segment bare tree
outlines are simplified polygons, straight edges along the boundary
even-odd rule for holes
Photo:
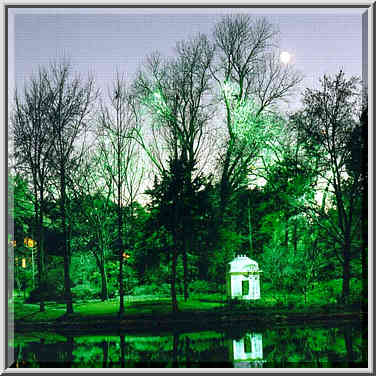
[[[214,36],[219,62],[217,72],[221,74],[217,78],[221,84],[228,82],[236,82],[239,87],[238,98],[248,97],[253,93],[254,87],[254,78],[258,71],[260,65],[263,61],[263,54],[274,46],[276,42],[277,30],[265,18],[253,18],[247,15],[227,15],[215,27]]]
[[[50,64],[48,71],[48,90],[49,100],[48,121],[51,127],[51,134],[54,140],[53,147],[53,153],[50,163],[55,172],[58,183],[58,187],[63,236],[64,242],[64,280],[65,296],[67,308],[67,313],[73,313],[73,308],[71,291],[70,272],[70,259],[71,255],[67,224],[67,187],[69,179],[70,170],[79,163],[82,153],[82,147],[85,143],[85,134],[90,124],[89,116],[92,109],[92,105],[96,99],[97,93],[94,88],[94,80],[89,77],[85,83],[79,76],[73,77],[71,64],[65,62]],[[77,147],[79,142],[81,146],[81,150]]]
[[[86,237],[87,241],[86,244],[90,253],[93,255],[101,276],[101,300],[105,301],[108,297],[106,265],[106,255],[112,243],[114,205],[111,200],[112,192],[107,186],[98,167],[103,162],[99,153],[95,151],[93,152],[87,152],[80,164],[71,177],[70,191],[75,200],[80,203],[81,209],[81,219],[84,223],[83,228],[87,230]],[[95,143],[91,146],[95,147]]]
[[[337,255],[342,264],[342,277],[343,281],[342,296],[344,302],[348,302],[350,288],[351,266],[350,262],[354,257],[354,244],[359,233],[362,217],[360,211],[362,192],[361,184],[364,179],[360,156],[364,149],[364,141],[361,127],[366,127],[364,116],[366,112],[361,103],[361,96],[358,78],[353,77],[346,79],[344,72],[340,71],[335,77],[325,76],[320,80],[321,88],[316,90],[306,89],[303,100],[304,106],[303,110],[294,115],[293,120],[294,127],[297,128],[306,145],[307,153],[318,160],[318,172],[321,179],[326,184],[328,193],[331,194],[335,209],[334,213],[323,206],[320,210],[315,202],[312,202],[311,209],[316,215],[317,223],[320,227],[320,218],[325,218],[327,223],[324,229],[334,239],[335,243],[340,244],[341,250]],[[337,252],[335,246],[333,251]]]
[[[49,73],[46,68],[41,67],[36,75],[31,77],[29,81],[25,86],[22,94],[16,91],[14,99],[15,107],[11,123],[11,134],[14,138],[14,154],[16,161],[16,169],[23,171],[31,175],[32,187],[34,199],[36,233],[38,254],[38,287],[40,302],[40,312],[45,311],[43,296],[43,291],[45,291],[46,271],[45,265],[46,261],[44,246],[43,220],[45,212],[45,200],[48,181],[51,177],[49,161],[51,157],[53,145],[53,140],[48,115],[49,108],[52,97],[49,91]]]
[[[181,192],[175,192],[171,209],[173,211],[174,225],[170,227],[174,241],[172,256],[171,287],[173,310],[177,311],[176,289],[175,284],[177,259],[180,251],[182,253],[184,270],[184,297],[188,299],[188,269],[187,256],[192,238],[191,227],[188,223],[182,223],[186,220],[190,221],[189,216],[183,216],[181,202],[187,202],[188,196],[192,196],[199,178],[200,165],[205,160],[202,146],[207,142],[207,125],[212,116],[213,105],[209,99],[210,87],[210,68],[214,53],[213,48],[205,36],[200,35],[192,40],[178,43],[176,47],[177,54],[176,58],[165,60],[158,55],[151,56],[147,62],[146,69],[140,73],[135,83],[135,90],[147,112],[143,119],[149,118],[153,143],[147,144],[141,134],[137,134],[139,141],[156,167],[159,175],[165,178],[171,177],[171,184],[177,176],[172,176],[178,165],[184,169],[184,182],[180,183]]]
[[[289,65],[283,66],[279,63],[275,53],[277,30],[265,18],[255,18],[245,15],[229,15],[217,24],[214,31],[214,37],[217,54],[218,63],[212,74],[220,89],[220,100],[224,106],[227,135],[223,150],[220,155],[219,161],[221,173],[220,182],[220,214],[221,218],[231,198],[233,193],[246,183],[246,179],[250,162],[258,156],[262,143],[263,133],[256,130],[265,130],[264,123],[270,121],[270,117],[262,117],[262,113],[268,108],[291,94],[295,86],[301,81],[301,77]],[[236,127],[248,129],[249,134],[244,137],[239,137]],[[248,111],[252,115],[244,118],[244,111]],[[239,123],[239,114],[243,121]]]
[[[257,114],[259,114],[268,108],[285,100],[290,95],[294,94],[299,84],[302,80],[301,74],[294,70],[292,65],[288,64],[281,64],[279,54],[274,49],[273,51],[264,53],[255,73],[251,86],[250,95],[255,99],[257,106]]]
[[[99,121],[98,136],[100,160],[100,174],[113,198],[117,202],[118,220],[117,236],[114,243],[119,259],[119,288],[120,302],[119,315],[124,314],[124,290],[123,277],[124,247],[124,209],[128,204],[132,207],[140,187],[142,176],[142,169],[137,169],[137,145],[132,136],[135,123],[134,111],[131,105],[129,92],[124,77],[117,74],[113,87],[110,89],[108,97],[108,104],[102,104],[101,112]]]

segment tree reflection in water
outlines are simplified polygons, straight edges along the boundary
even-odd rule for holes
[[[108,354],[109,342],[105,340],[102,340],[103,359],[102,364],[102,368],[107,368],[108,356]]]
[[[176,333],[176,331],[173,335],[173,358],[172,367],[175,368],[179,366],[178,359],[178,355],[179,337],[179,333]]]
[[[360,326],[353,324],[336,327],[281,327],[255,330],[244,328],[231,327],[222,331],[182,332],[134,335],[123,333],[116,335],[84,335],[70,336],[53,333],[30,333],[26,335],[16,334],[14,343],[15,357],[14,367],[81,367],[90,368],[95,367],[106,368],[119,367],[123,368],[142,367],[158,368],[163,367],[247,367],[251,368],[258,367],[288,368],[295,367],[367,367],[367,362],[362,358],[364,351]]]

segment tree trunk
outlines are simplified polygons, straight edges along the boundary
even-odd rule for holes
[[[102,254],[98,256],[97,252],[93,252],[93,255],[96,261],[96,264],[98,268],[101,275],[101,300],[104,301],[108,299],[108,298],[107,278],[106,274],[104,258],[103,251],[103,247],[99,248],[101,249]]]
[[[119,312],[119,316],[124,315],[124,297],[123,274],[123,250],[122,227],[122,212],[121,207],[122,201],[121,190],[122,186],[121,181],[122,177],[121,175],[120,144],[120,140],[118,139],[117,157],[118,179],[118,183],[117,187],[118,189],[117,195],[118,201],[118,239],[119,251],[118,249],[119,255],[119,295],[120,301]]]
[[[297,254],[297,245],[298,241],[297,234],[297,221],[295,218],[294,222],[293,233],[293,242],[294,252],[294,256],[298,255]]]
[[[250,199],[249,196],[247,201],[248,203],[248,217],[249,235],[249,239],[250,255],[248,256],[252,257],[253,255],[253,248],[252,233],[252,229],[251,214],[251,210]]]
[[[108,299],[108,295],[107,282],[106,273],[104,264],[103,259],[100,267],[101,279],[101,299],[102,301],[106,301]]]
[[[220,201],[218,217],[218,227],[220,228],[224,222],[226,207],[227,209],[228,199],[228,190],[229,192],[228,186],[229,184],[226,176],[222,176],[222,178],[220,188]]]
[[[45,305],[44,298],[42,295],[43,292],[46,291],[46,280],[45,259],[44,251],[43,232],[43,228],[41,223],[39,230],[38,243],[39,254],[38,261],[38,267],[39,271],[38,276],[38,283],[40,299],[40,312],[44,312],[45,310]]]
[[[368,267],[367,248],[368,250],[366,238],[367,240],[367,233],[366,224],[365,226],[366,221],[363,221],[362,228],[362,233],[364,241],[361,246],[361,252],[362,274],[362,311],[364,312],[368,312]]]
[[[226,157],[224,162],[220,185],[220,201],[218,217],[218,223],[220,228],[223,223],[225,216],[226,209],[229,202],[230,194],[230,185],[229,178],[228,174],[229,174],[230,161],[232,150],[232,143],[231,140],[226,153]]]
[[[60,191],[61,189],[61,214],[63,229],[64,253],[64,283],[66,306],[66,314],[73,313],[73,308],[71,291],[70,280],[70,257],[68,245],[68,241],[66,221],[66,194],[65,171],[64,166],[61,170],[60,180],[61,184]]]
[[[189,297],[188,286],[188,268],[187,255],[187,251],[186,240],[184,241],[183,258],[183,276],[184,282],[183,280],[184,288],[184,300],[187,301]]]
[[[119,252],[119,294],[120,302],[119,311],[119,315],[123,315],[124,313],[124,295],[123,276],[123,262],[122,249],[120,249]]]
[[[175,244],[173,247],[172,263],[171,274],[171,289],[172,309],[173,313],[179,312],[178,311],[178,307],[176,289],[176,277],[177,261],[176,236],[175,239]]]
[[[344,304],[347,304],[349,299],[350,289],[350,242],[347,240],[344,245],[343,250],[343,274],[342,279],[343,277],[342,294],[342,300]]]
[[[285,217],[285,235],[284,244],[287,250],[288,250],[288,218],[289,220],[288,215],[286,212]]]
[[[46,278],[45,271],[45,260],[44,249],[43,218],[44,210],[43,199],[44,201],[43,192],[43,188],[40,191],[40,200],[38,222],[37,227],[37,237],[38,255],[37,259],[38,275],[38,287],[40,299],[40,312],[45,312],[45,306],[44,299],[41,292],[45,291],[45,282]]]

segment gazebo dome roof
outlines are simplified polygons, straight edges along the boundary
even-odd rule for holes
[[[235,259],[230,262],[229,261],[230,267],[229,273],[236,272],[244,272],[259,271],[259,267],[257,262],[251,259],[244,255],[238,255]]]

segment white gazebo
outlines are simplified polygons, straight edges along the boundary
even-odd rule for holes
[[[260,299],[260,273],[262,272],[259,268],[258,263],[244,255],[239,255],[234,260],[229,263],[229,270],[227,276],[227,294],[228,298],[236,298],[244,300],[251,300]]]

